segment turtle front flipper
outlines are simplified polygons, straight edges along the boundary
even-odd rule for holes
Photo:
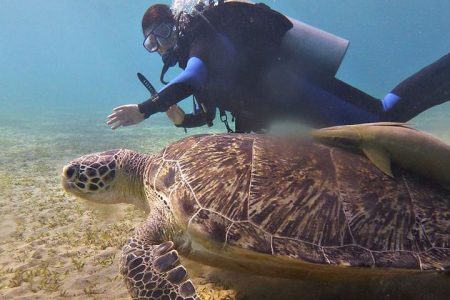
[[[174,243],[170,241],[155,245],[149,244],[145,239],[141,239],[137,236],[129,240],[127,245],[124,246],[120,264],[120,270],[125,279],[126,284],[133,299],[163,299],[188,300],[199,299],[192,282],[188,277],[186,269],[180,263],[178,253],[174,248]]]

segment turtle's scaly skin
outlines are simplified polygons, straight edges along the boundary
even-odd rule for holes
[[[147,187],[167,197],[171,207],[180,221],[190,230],[226,246],[233,246],[275,256],[284,256],[318,264],[333,264],[353,266],[369,266],[426,270],[431,269],[442,269],[450,265],[450,193],[434,183],[394,167],[395,179],[386,176],[361,154],[337,148],[332,148],[301,140],[295,141],[251,135],[214,135],[190,137],[173,144],[156,156],[147,177],[155,179],[146,182]]]

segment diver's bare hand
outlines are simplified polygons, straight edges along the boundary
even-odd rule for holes
[[[108,120],[107,123],[113,130],[118,128],[121,126],[128,126],[137,124],[143,121],[145,118],[144,114],[140,112],[137,104],[130,104],[128,105],[124,105],[114,108],[112,114],[108,116]]]
[[[170,120],[176,125],[181,125],[183,122],[185,117],[185,113],[179,106],[175,105],[174,105],[170,107],[169,108],[166,112],[167,115]]]

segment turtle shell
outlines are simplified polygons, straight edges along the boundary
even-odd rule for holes
[[[180,222],[189,229],[201,233],[203,237],[222,244],[271,255],[288,257],[311,263],[365,267],[370,266],[421,270],[442,269],[450,265],[450,192],[434,182],[393,166],[394,178],[388,177],[379,170],[358,151],[325,146],[306,139],[297,140],[257,135],[223,135],[193,136],[174,143],[159,153],[148,171],[155,180],[148,183],[149,187],[168,196],[170,204]]]

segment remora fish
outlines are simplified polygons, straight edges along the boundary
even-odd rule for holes
[[[356,148],[360,148],[371,161],[376,166],[387,175],[394,177],[391,168],[391,161],[405,169],[435,180],[448,189],[450,189],[450,145],[447,144],[431,135],[415,129],[403,123],[382,122],[380,123],[374,123],[331,127],[313,131],[312,135],[315,140],[328,145]]]

